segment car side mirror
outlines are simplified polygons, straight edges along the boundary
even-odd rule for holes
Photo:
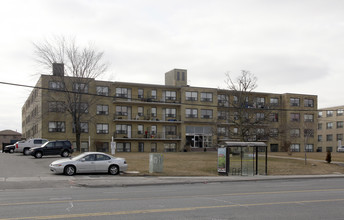
[[[83,158],[79,160],[82,162],[85,162],[85,158]]]

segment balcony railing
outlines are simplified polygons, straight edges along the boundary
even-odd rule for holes
[[[171,122],[181,122],[181,117],[180,115],[172,114],[158,114],[152,113],[150,114],[127,114],[128,115],[122,114],[114,114],[114,120],[117,121],[138,121],[136,120],[143,121],[152,121]]]
[[[170,132],[152,132],[142,131],[144,132],[138,131],[132,131],[131,133],[125,132],[127,133],[123,134],[119,132],[114,132],[113,136],[114,136],[115,139],[137,139],[148,140],[146,139],[153,140],[181,140],[181,134],[179,133],[168,131]]]
[[[166,104],[164,103],[173,104],[180,104],[181,102],[175,97],[156,97],[152,96],[148,97],[141,97],[143,96],[137,97],[130,97],[126,96],[123,94],[115,94],[117,95],[113,98],[113,102],[132,102],[149,103],[153,102],[156,104]]]

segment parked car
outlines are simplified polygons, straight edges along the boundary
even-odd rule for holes
[[[15,145],[7,145],[6,147],[5,145],[4,152],[7,153],[13,153],[15,148]]]
[[[57,173],[62,173],[70,176],[76,173],[108,173],[113,175],[117,175],[121,172],[126,171],[128,166],[125,159],[123,158],[114,157],[110,155],[104,153],[98,152],[86,152],[72,158],[58,160],[51,163],[49,167],[52,172]]]
[[[339,148],[338,146],[337,152],[344,152],[344,146],[340,146]]]
[[[63,157],[67,157],[71,154],[73,153],[73,149],[72,144],[70,141],[66,140],[58,140],[56,141],[51,141],[47,142],[41,146],[39,147],[35,147],[30,149],[30,154],[36,158],[42,158],[42,156],[51,155],[60,155]]]
[[[24,155],[28,155],[30,154],[29,149],[33,147],[38,147],[47,142],[49,140],[45,139],[38,138],[34,138],[24,141],[20,141],[15,144],[15,152],[23,153]]]

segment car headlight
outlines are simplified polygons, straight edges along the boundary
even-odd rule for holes
[[[51,164],[51,166],[56,167],[61,167],[63,165],[61,164]]]

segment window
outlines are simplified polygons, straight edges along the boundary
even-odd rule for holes
[[[151,133],[152,135],[156,135],[157,133],[157,127],[158,126],[155,125],[151,126]]]
[[[144,125],[138,125],[138,134],[143,134],[144,127],[142,126]]]
[[[88,123],[86,122],[81,122],[80,125],[80,132],[83,133],[88,133],[89,131],[88,127]],[[74,123],[73,126],[73,133],[77,132],[76,131]]]
[[[97,105],[97,115],[108,115],[109,111],[109,106],[107,105]]]
[[[116,97],[121,98],[131,98],[130,91],[130,89],[126,88],[116,88]]]
[[[278,152],[278,144],[270,144],[270,151],[273,152]]]
[[[144,152],[144,143],[143,142],[139,142],[138,145],[138,152]]]
[[[327,151],[332,152],[333,151],[333,147],[329,146],[327,147],[326,148],[326,152],[329,152]]]
[[[305,149],[306,152],[314,152],[314,148],[313,144],[306,144]]]
[[[270,121],[274,122],[278,122],[278,113],[271,113],[270,116]]]
[[[186,97],[186,101],[197,101],[198,93],[199,92],[187,92],[185,93]]]
[[[322,147],[320,146],[321,147],[317,147],[317,152],[322,152]]]
[[[65,122],[63,121],[56,121],[52,122],[49,122],[49,132],[65,132]]]
[[[300,137],[300,129],[291,129],[290,132],[290,136],[293,137]]]
[[[196,109],[186,109],[185,115],[186,113],[186,118],[197,118],[198,116],[198,110]]]
[[[322,135],[318,135],[318,142],[321,142],[322,140]]]
[[[59,90],[63,90],[64,88],[64,84],[65,83],[56,81],[52,81],[50,82],[49,83],[49,89]]]
[[[107,142],[97,142],[95,143],[96,149],[96,151],[99,152],[109,152],[109,143]],[[96,155],[98,159],[98,156],[104,156],[102,155]]]
[[[165,91],[165,100],[169,100],[174,101],[176,100],[176,91]]]
[[[144,114],[144,107],[138,107],[138,116],[143,116]]]
[[[165,143],[164,146],[164,152],[176,152],[176,144],[174,143]]]
[[[73,90],[74,92],[83,93],[88,93],[88,85],[84,83],[74,83],[73,86]]]
[[[233,103],[236,104],[238,103],[238,97],[237,96],[233,96]]]
[[[109,87],[103,86],[97,86],[96,89],[97,95],[106,96],[110,95],[109,94]]]
[[[116,144],[117,153],[118,152],[131,152],[131,144],[129,143],[123,142],[125,143],[120,142]]]
[[[234,134],[238,134],[238,128],[233,128],[233,132]]]
[[[142,89],[138,89],[138,97],[139,99],[144,98],[144,90]]]
[[[309,99],[305,98],[304,101],[304,107],[314,107],[314,100],[313,99]]]
[[[119,116],[127,116],[128,114],[128,107],[126,106],[116,106],[116,115]]]
[[[333,122],[330,122],[326,123],[326,129],[332,129],[333,127]]]
[[[172,108],[166,108],[166,112],[165,110],[166,114],[166,117],[170,117],[175,118],[176,116],[176,109]]]
[[[100,154],[96,154],[96,159],[97,161],[101,161],[110,160],[111,158],[109,156]]]
[[[291,151],[294,152],[300,152],[300,144],[291,144],[290,148],[291,146]]]
[[[108,124],[98,124],[96,125],[97,133],[98,134],[108,134],[109,130],[108,129]]]
[[[343,141],[343,134],[337,134],[336,137],[337,137],[337,141],[340,141],[338,140]]]
[[[343,128],[343,121],[338,121],[337,124],[337,128]]]
[[[314,130],[312,129],[304,129],[304,137],[314,137]]]
[[[270,136],[273,137],[277,137],[279,132],[277,128],[271,128],[270,131]]]
[[[226,127],[218,127],[217,130],[217,134],[220,136],[228,136],[228,135]]]
[[[153,99],[157,99],[157,91],[156,90],[152,90],[151,93],[151,98]]]
[[[332,117],[333,115],[333,111],[332,110],[328,110],[327,112],[326,110],[326,117]]]
[[[293,122],[299,122],[300,120],[300,114],[298,113],[291,113],[290,115],[292,123]]]
[[[48,105],[49,112],[65,112],[65,104],[64,102],[54,101],[53,102],[49,102]]]
[[[321,111],[319,112],[318,113],[318,118],[321,118],[323,114],[323,112]]]
[[[177,72],[177,81],[181,80],[180,79],[180,72]]]
[[[322,123],[318,123],[318,130],[322,130]]]
[[[255,104],[257,108],[261,108],[264,107],[265,103],[265,98],[261,97],[256,97],[255,100]]]
[[[185,72],[182,72],[182,81],[185,81]]]
[[[264,120],[265,116],[265,114],[263,113],[256,113],[256,121],[260,121]]]
[[[300,106],[300,99],[298,98],[290,98],[290,105],[293,106]]]
[[[218,119],[220,120],[224,120],[228,119],[228,112],[224,111],[218,111]]]
[[[154,107],[152,107],[151,110],[151,115],[152,117],[156,117],[157,115],[157,109]]]
[[[165,126],[165,134],[168,135],[176,135],[176,130],[177,130],[176,126]]]
[[[127,125],[119,124],[117,124],[116,127],[116,134],[127,134]]]
[[[80,102],[73,103],[73,107],[72,105],[73,111],[76,111],[80,113],[88,113],[88,103],[81,102]]]
[[[226,106],[230,105],[228,103],[228,96],[223,94],[219,94],[218,97],[218,106]]]
[[[202,109],[201,112],[201,118],[206,119],[211,119],[213,116],[213,110],[206,109]]]
[[[328,134],[327,136],[326,134],[326,141],[333,141],[333,135],[332,134]]]
[[[304,114],[304,121],[307,122],[313,122],[314,120],[314,115],[312,114]]]
[[[234,112],[233,116],[234,115],[233,119],[234,117],[234,120],[239,120],[239,112]]]
[[[277,98],[270,98],[270,105],[273,106],[278,106],[279,104],[279,99]]]
[[[157,152],[157,144],[155,143],[151,143],[151,152]]]
[[[213,101],[212,96],[214,94],[206,92],[202,92],[201,95],[201,101],[204,102],[212,102]]]
[[[338,109],[337,112],[337,116],[342,116],[344,113],[344,109]]]

